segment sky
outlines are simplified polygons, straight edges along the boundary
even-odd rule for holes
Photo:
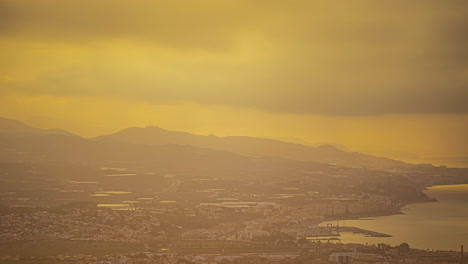
[[[112,133],[129,126],[153,125],[168,129],[203,134],[214,132],[218,136],[241,135],[282,138],[298,138],[312,143],[327,142],[342,144],[350,150],[372,153],[395,152],[409,152],[424,157],[468,157],[468,0],[357,0],[353,1],[273,0],[67,0],[0,0],[0,116],[17,119],[40,128],[62,128],[86,137]]]

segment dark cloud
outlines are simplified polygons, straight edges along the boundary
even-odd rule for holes
[[[3,36],[26,35],[52,39],[56,41],[86,41],[103,38],[114,37],[135,37],[158,42],[168,45],[190,48],[201,47],[211,49],[230,45],[232,39],[231,35],[236,28],[245,24],[249,20],[250,12],[243,12],[235,1],[215,1],[211,0],[193,1],[159,1],[141,0],[137,2],[128,0],[115,1],[111,0],[94,1],[90,0],[74,1],[48,0],[35,1],[23,0],[1,0],[2,7],[9,15],[0,17],[0,23],[8,25],[3,31]]]
[[[265,111],[331,115],[371,115],[417,113],[468,113],[468,2],[455,0],[441,1],[336,1],[324,2],[306,1],[173,1],[126,1],[0,0],[0,41],[9,47],[0,52],[6,60],[0,63],[0,74],[23,70],[28,77],[2,81],[0,85],[6,90],[42,95],[114,97],[160,104],[192,101],[204,104],[217,104],[261,109]],[[83,50],[86,58],[78,57],[46,70],[37,70],[41,66],[27,67],[31,61],[52,60],[66,56],[53,51],[55,45],[66,45]],[[46,55],[30,58],[27,49],[13,45],[27,41],[45,43],[52,48]],[[123,39],[130,43],[114,48]]]

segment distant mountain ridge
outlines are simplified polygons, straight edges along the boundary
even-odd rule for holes
[[[314,143],[300,139],[301,138],[287,137],[262,137],[265,138],[269,138],[275,140],[292,143],[300,144],[308,146],[312,146],[317,147],[324,145],[330,145],[344,151],[350,151],[343,145],[330,142],[318,142]]]
[[[239,179],[243,178],[286,179],[290,177],[300,177],[304,172],[319,171],[335,168],[331,165],[313,162],[304,162],[275,157],[248,157],[221,150],[206,149],[185,145],[169,144],[157,146],[108,140],[91,140],[83,138],[60,135],[47,135],[0,133],[0,162],[16,162],[31,163],[42,162],[88,164],[94,166],[113,166],[117,164],[131,164],[136,167],[154,168],[159,174],[179,174],[202,175],[213,177]]]
[[[259,138],[242,136],[219,137],[212,135],[206,136],[196,135],[185,132],[179,132],[167,130],[154,126],[144,128],[134,127],[124,129],[113,134],[95,137],[93,140],[116,140],[125,142],[138,143],[153,145],[176,144],[181,145],[190,145],[196,147],[226,151],[245,156],[275,156],[293,160],[317,162],[337,165],[346,167],[372,169],[379,170],[397,170],[408,171],[420,169],[430,165],[419,165],[409,164],[402,162],[381,157],[377,157],[355,152],[347,152],[330,145],[322,145],[317,147],[263,138]]]
[[[12,133],[17,134],[28,133],[44,135],[49,135],[54,134],[70,136],[76,136],[74,134],[64,130],[60,129],[44,129],[34,128],[27,125],[17,120],[0,117],[0,133]]]
[[[354,152],[348,152],[331,145],[310,146],[271,139],[242,136],[218,137],[213,135],[205,136],[192,134],[185,132],[170,131],[154,126],[144,128],[134,127],[127,128],[112,134],[100,136],[89,139],[85,139],[61,129],[40,129],[31,127],[19,121],[0,117],[0,133],[4,134],[19,135],[26,134],[72,136],[81,143],[72,146],[94,142],[108,146],[119,145],[118,142],[135,144],[160,146],[165,145],[172,145],[191,146],[197,148],[228,152],[237,155],[248,157],[254,156],[271,157],[277,157],[304,162],[315,162],[336,165],[345,167],[378,170],[415,171],[434,168],[430,165],[422,165],[408,164],[400,161]],[[54,138],[54,144],[62,140],[71,146],[69,140]],[[145,148],[140,147],[134,151],[140,151]],[[68,152],[64,147],[61,151]],[[38,142],[31,141],[32,145]],[[10,138],[5,135],[3,139]],[[40,144],[46,148],[47,145]]]

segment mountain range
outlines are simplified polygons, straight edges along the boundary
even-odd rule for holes
[[[0,117],[0,133],[7,133],[26,134],[24,133],[31,134],[49,135],[47,134],[65,135],[70,136],[75,134],[73,134],[67,131],[60,129],[44,129],[34,128],[23,123],[17,120]]]
[[[10,160],[19,159],[36,159],[75,162],[151,162],[159,164],[173,164],[175,169],[177,162],[182,166],[181,159],[185,165],[194,168],[201,168],[202,163],[210,167],[224,165],[228,168],[232,168],[242,160],[267,160],[273,163],[287,164],[294,167],[298,164],[305,164],[310,163],[314,167],[318,163],[335,165],[343,167],[377,170],[408,171],[426,170],[434,167],[430,165],[422,165],[408,164],[400,161],[353,152],[343,151],[331,145],[310,146],[271,139],[240,136],[218,137],[214,135],[205,136],[167,130],[157,127],[151,126],[144,128],[133,127],[124,129],[113,134],[86,139],[60,129],[40,129],[31,127],[16,120],[0,118],[0,148],[2,148],[1,158]],[[248,166],[244,162],[241,167]]]
[[[185,132],[175,132],[152,126],[144,128],[134,127],[124,129],[113,134],[100,136],[94,138],[91,140],[113,140],[123,142],[136,143],[152,145],[174,144],[183,145],[188,145],[196,147],[226,151],[245,156],[275,156],[293,160],[317,162],[330,164],[347,167],[372,169],[379,170],[412,170],[421,165],[409,164],[399,161],[381,157],[377,157],[356,152],[349,152],[341,150],[334,146],[330,145],[310,146],[271,139],[242,136],[219,137],[212,135],[207,136],[190,134]]]

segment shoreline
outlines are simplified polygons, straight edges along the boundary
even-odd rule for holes
[[[421,210],[412,211],[413,205],[417,208],[429,208],[425,211],[435,209],[436,210],[443,210],[446,206],[450,206],[451,202],[444,195],[448,197],[453,193],[457,194],[459,191],[463,191],[464,197],[468,194],[468,184],[462,183],[460,184],[439,184],[425,187],[423,190],[427,197],[426,199],[418,201],[396,204],[394,210],[390,210],[380,213],[340,217],[329,218],[320,222],[319,226],[324,226],[329,223],[335,226],[336,221],[353,220],[342,224],[345,225],[354,226],[363,229],[371,229],[370,231],[388,232],[393,238],[386,239],[379,239],[377,235],[368,238],[364,237],[365,233],[361,231],[356,234],[347,233],[343,234],[341,243],[361,243],[365,242],[374,243],[388,243],[393,245],[398,242],[410,242],[416,248],[422,249],[427,248],[436,248],[446,250],[455,250],[457,245],[453,243],[453,239],[449,241],[442,240],[440,243],[424,241],[422,231],[411,232],[407,234],[399,229],[400,224],[404,227],[408,227],[404,223],[407,216],[409,222],[414,216],[418,217],[419,221],[424,221],[424,214],[420,216]],[[434,238],[443,237],[440,231],[427,230]],[[462,211],[466,213],[464,206],[466,200],[458,200],[458,206],[462,206]],[[396,218],[383,219],[379,216],[393,216],[394,214]],[[363,222],[354,220],[377,220],[374,222]],[[450,230],[446,231],[452,235],[456,235],[456,231]],[[429,220],[436,215],[428,213]],[[424,204],[430,202],[436,202],[441,205],[433,204]],[[396,215],[408,215],[403,219]],[[464,240],[457,237],[457,238],[461,244]],[[433,189],[435,189],[435,192],[425,192]],[[464,220],[459,218],[457,223]],[[430,224],[426,228],[433,228]],[[448,213],[447,217],[452,215]],[[385,223],[385,225],[378,224]]]
[[[428,196],[428,199],[421,201],[403,203],[394,211],[388,211],[383,213],[377,214],[369,214],[361,215],[349,216],[342,218],[333,218],[322,221],[318,224],[319,226],[324,223],[327,222],[337,221],[339,224],[339,221],[354,220],[359,220],[366,221],[375,220],[372,218],[380,217],[398,215],[407,215],[402,210],[405,206],[413,204],[421,203],[436,202],[440,202],[436,198],[432,198]],[[338,226],[339,229],[344,228],[349,230],[353,233],[362,234],[369,237],[393,237],[393,235],[356,227],[352,226]],[[336,236],[336,237],[340,237],[340,235]],[[439,185],[433,185],[436,186],[441,186]],[[344,232],[349,232],[348,230]],[[429,186],[432,187],[434,186]]]
[[[397,207],[399,208],[392,211],[388,211],[383,213],[377,214],[354,215],[343,217],[345,218],[330,218],[320,222],[319,225],[323,223],[323,222],[351,220],[358,220],[361,218],[370,218],[386,216],[399,215],[403,215],[407,213],[402,212],[402,208],[408,205],[413,204],[421,203],[436,202],[440,202],[436,198],[430,197],[426,195],[427,199],[419,201],[408,202],[402,203]],[[422,187],[424,188],[420,190],[422,191],[429,190],[428,188],[430,188],[440,186],[464,185],[468,185],[468,183],[465,183],[461,184],[440,184]],[[374,220],[372,219],[360,219],[363,220]]]

